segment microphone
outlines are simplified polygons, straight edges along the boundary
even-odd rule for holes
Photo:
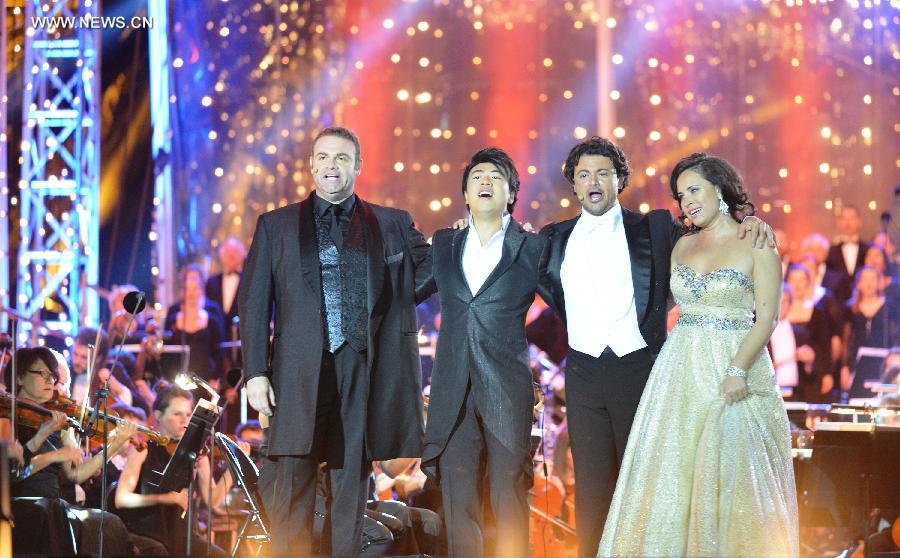
[[[125,310],[130,314],[135,315],[143,311],[146,306],[146,296],[144,292],[140,291],[131,291],[124,297],[123,304]]]

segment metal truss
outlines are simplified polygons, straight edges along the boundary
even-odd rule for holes
[[[99,269],[100,99],[99,93],[100,67],[100,31],[88,25],[53,26],[36,24],[36,18],[72,18],[76,20],[99,15],[99,1],[26,0],[26,22],[24,52],[22,162],[20,182],[20,237],[18,257],[17,310],[22,315],[42,320],[47,326],[71,336],[83,325],[96,326],[100,302],[96,291]],[[20,341],[33,326],[23,321]]]
[[[0,307],[8,309],[10,298],[10,277],[9,260],[10,256],[9,235],[9,202],[10,196],[7,163],[8,144],[7,129],[8,116],[7,67],[7,13],[5,1],[0,12],[0,67]],[[8,325],[8,317],[6,313],[0,312],[0,332],[6,332]]]
[[[172,149],[173,145],[170,116],[170,100],[172,61],[168,34],[169,22],[169,0],[148,0],[148,16],[154,21],[149,33],[152,142],[152,153],[154,169],[154,212],[153,237],[156,241],[153,245],[153,266],[151,270],[156,286],[155,298],[158,308],[166,307],[174,301],[176,269]]]

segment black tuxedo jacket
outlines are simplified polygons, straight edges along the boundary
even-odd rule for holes
[[[205,287],[206,298],[215,301],[224,311],[223,288],[223,274],[219,273],[209,277]],[[224,316],[224,322],[226,338],[230,338],[231,327],[233,318],[239,315],[238,310],[238,301],[236,294],[230,308]],[[240,288],[240,279],[237,287]]]
[[[826,261],[826,269],[838,273],[839,277],[837,284],[832,283],[832,286],[824,285],[832,290],[840,302],[845,302],[851,297],[852,293],[854,278],[849,272],[845,263],[842,250],[843,241],[832,246],[829,251]],[[860,241],[854,273],[863,267],[868,247],[867,243]]]
[[[306,200],[261,215],[257,224],[238,295],[245,375],[248,379],[262,375],[270,377],[277,401],[271,423],[269,455],[304,455],[310,453],[313,439],[318,385],[324,345],[324,308],[312,193]],[[429,246],[406,211],[370,204],[358,198],[356,203],[362,213],[367,256],[367,276],[369,396],[365,412],[367,458],[373,460],[420,456],[423,437],[423,406],[415,308],[415,270],[428,256]],[[274,307],[274,333],[269,327]]]
[[[437,231],[433,238],[430,272],[419,285],[419,297],[428,297],[436,291],[440,294],[442,318],[433,371],[422,469],[434,475],[434,461],[442,453],[460,414],[468,382],[472,384],[471,393],[485,428],[515,454],[528,455],[533,405],[532,375],[525,331],[525,317],[546,267],[547,240],[537,234],[525,232],[519,223],[511,219],[504,237],[501,259],[476,294],[472,295],[462,268],[462,255],[469,229]]]
[[[826,262],[826,267],[849,277],[850,274],[845,263],[842,250],[843,242],[839,242],[830,247]],[[860,241],[856,261],[855,271],[860,269],[864,264],[865,259],[868,247],[868,243]]]
[[[659,352],[667,334],[666,319],[668,308],[670,265],[671,253],[675,243],[684,231],[683,227],[677,224],[668,210],[655,210],[645,214],[635,213],[623,208],[623,221],[630,259],[637,315],[641,334],[654,354]],[[569,220],[548,225],[540,233],[549,239],[550,254],[547,272],[539,291],[543,299],[566,322],[565,301],[561,277],[561,265],[565,256],[567,243],[579,216]],[[598,250],[596,257],[602,260],[604,254]],[[610,297],[619,293],[609,293]]]

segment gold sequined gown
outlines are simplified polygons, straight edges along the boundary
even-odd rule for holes
[[[772,363],[766,350],[762,351],[748,372],[749,397],[729,407],[719,392],[724,373],[751,326],[754,299],[752,278],[728,268],[701,275],[682,264],[673,269],[670,287],[681,308],[681,316],[657,358],[637,410],[599,550],[598,556],[697,556],[758,557],[799,556],[796,494],[788,419],[775,381]]]

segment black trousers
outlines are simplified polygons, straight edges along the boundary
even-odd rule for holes
[[[575,512],[580,558],[595,558],[613,494],[620,464],[623,457],[634,416],[655,358],[650,349],[645,348],[619,358],[608,347],[598,359],[570,348],[566,368],[566,396],[568,431],[573,454],[575,481]]]
[[[344,345],[335,354],[323,353],[317,399],[316,420],[312,453],[299,456],[278,456],[266,459],[260,473],[259,486],[272,533],[269,554],[273,556],[299,556],[328,555],[343,558],[357,557],[362,547],[363,519],[367,499],[370,468],[365,449],[365,426],[368,379],[366,355]],[[322,461],[327,463],[330,485],[327,497],[327,516],[321,544],[317,549],[313,547],[313,525],[318,468]],[[277,405],[289,405],[293,403],[282,398]]]
[[[529,438],[530,432],[524,432],[522,440],[515,444],[504,444],[485,429],[475,405],[470,386],[457,423],[438,462],[443,499],[443,506],[450,557],[477,558],[485,554],[484,535],[483,494],[487,493],[496,523],[496,531],[494,555],[515,558],[529,556],[529,512],[527,493],[531,470]]]

